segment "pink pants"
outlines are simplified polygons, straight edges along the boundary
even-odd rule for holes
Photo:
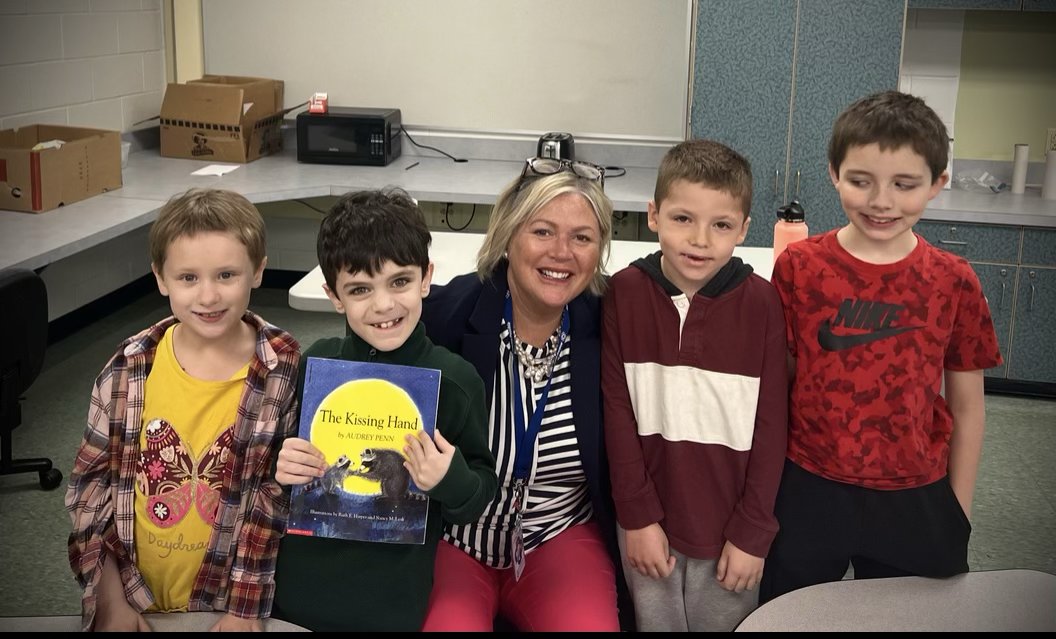
[[[497,569],[486,566],[464,552],[445,542],[440,542],[436,556],[434,582],[422,631],[492,631],[496,615],[500,612],[521,631],[543,632],[562,631],[619,631],[614,567],[596,524],[589,522],[568,529],[527,554],[525,568],[520,580],[515,580],[513,569]]]

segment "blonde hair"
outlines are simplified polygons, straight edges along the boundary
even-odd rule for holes
[[[196,235],[205,232],[224,232],[233,234],[245,247],[254,268],[259,268],[266,255],[266,231],[263,219],[256,207],[243,196],[232,191],[202,188],[193,188],[183,193],[173,196],[162,208],[149,233],[149,248],[152,265],[160,270],[164,265],[168,248],[177,238]]]
[[[515,234],[541,209],[557,197],[569,193],[578,194],[589,203],[598,223],[600,232],[599,260],[589,286],[590,292],[599,296],[605,291],[606,282],[603,271],[610,249],[613,207],[611,201],[604,193],[599,183],[581,178],[571,171],[562,171],[553,175],[520,177],[508,185],[500,195],[492,212],[484,241],[478,253],[477,266],[478,276],[483,280],[490,276],[506,255],[510,243]]]

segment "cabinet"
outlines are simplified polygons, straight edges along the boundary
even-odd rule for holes
[[[1056,11],[1056,0],[909,0],[908,9],[948,9],[1026,11]]]
[[[1001,10],[1018,11],[1022,9],[1023,0],[909,0],[908,9],[966,9],[973,10],[978,9]]]
[[[978,275],[989,304],[1005,365],[985,371],[985,375],[992,380],[1056,384],[1056,322],[1051,321],[1056,315],[1056,230],[1005,226],[922,221],[914,229],[932,244],[966,258]]]
[[[835,117],[851,102],[870,93],[897,87],[905,4],[888,0],[714,0],[697,4],[694,69],[692,87],[691,129],[693,137],[717,139],[745,155],[752,165],[754,180],[751,213],[753,220],[745,246],[771,246],[776,208],[796,196],[803,203],[812,235],[842,225],[845,218],[827,172],[827,144]]]

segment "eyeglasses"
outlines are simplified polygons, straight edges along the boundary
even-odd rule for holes
[[[573,161],[565,159],[535,157],[526,159],[525,166],[520,177],[522,186],[526,177],[544,176],[556,174],[565,171],[571,171],[578,177],[598,183],[603,188],[605,171],[604,167],[583,161]]]

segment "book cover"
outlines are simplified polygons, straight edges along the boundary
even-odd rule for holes
[[[405,435],[423,431],[434,434],[441,374],[438,370],[396,365],[309,357],[307,361],[298,435],[322,450],[329,465],[323,476],[293,488],[288,533],[295,534],[378,542],[424,544],[429,498],[415,485],[404,465]]]

